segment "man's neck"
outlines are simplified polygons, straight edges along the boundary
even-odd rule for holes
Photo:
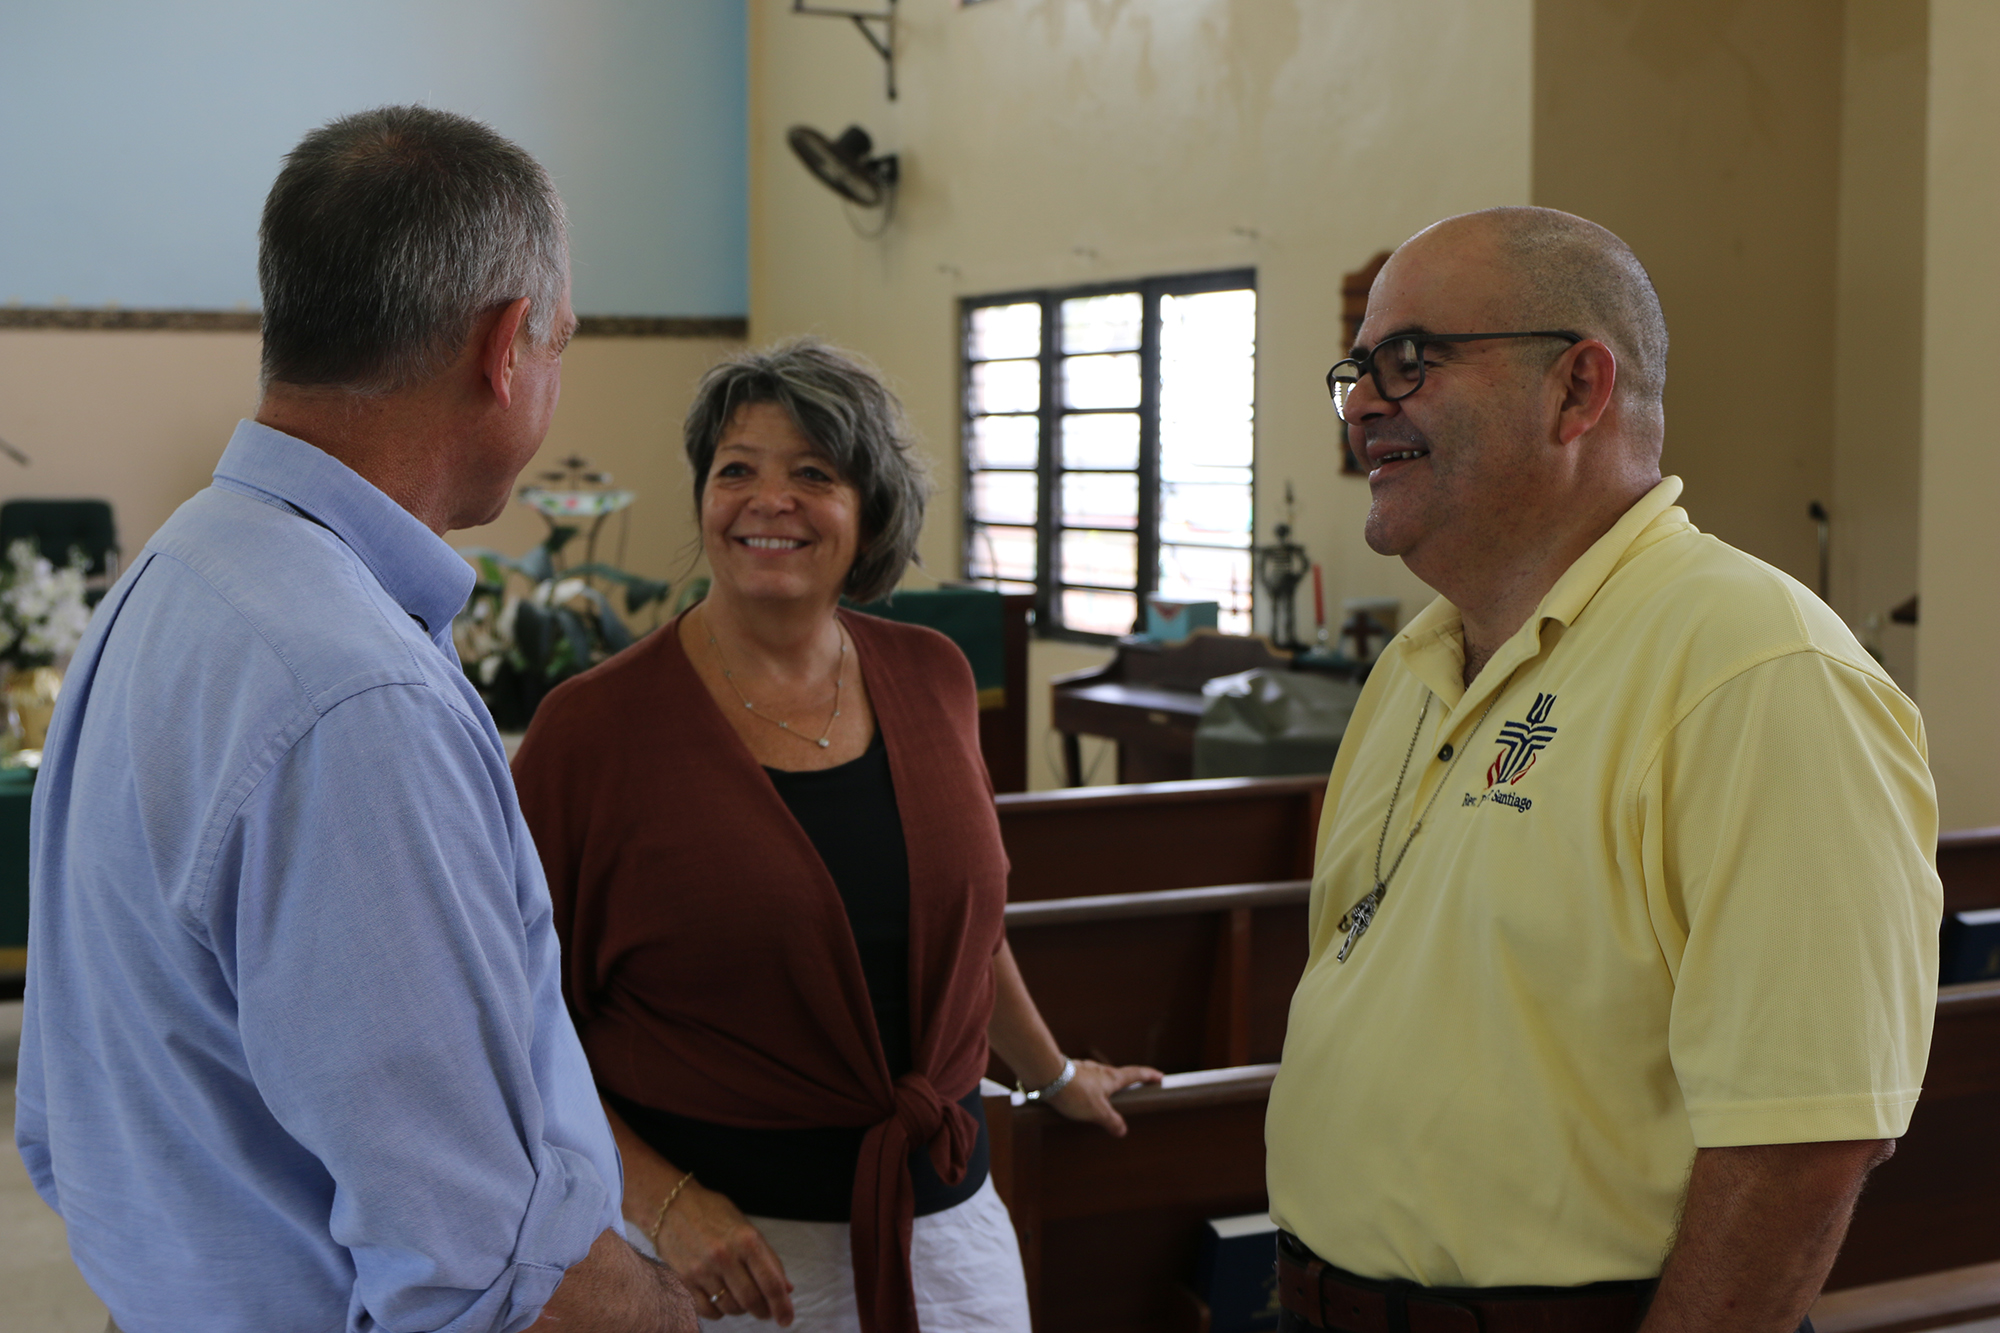
[[[1488,548],[1450,562],[1451,568],[1432,570],[1406,559],[1412,570],[1460,610],[1464,656],[1462,680],[1468,688],[1484,667],[1522,627],[1569,568],[1619,521],[1659,480],[1656,474],[1651,480],[1637,479],[1607,494],[1593,507],[1572,509],[1569,523],[1541,527],[1541,540],[1515,548],[1509,556]]]
[[[259,423],[302,440],[336,458],[440,535],[458,526],[448,450],[438,447],[448,435],[441,413],[403,393],[376,397],[279,385],[267,390],[255,417]]]

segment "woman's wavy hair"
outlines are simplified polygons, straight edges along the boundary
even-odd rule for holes
[[[854,356],[808,336],[735,355],[709,370],[700,382],[684,423],[685,452],[693,472],[695,509],[699,513],[715,453],[738,409],[765,402],[781,407],[801,433],[832,463],[838,475],[858,490],[860,501],[860,551],[846,578],[844,591],[853,602],[872,602],[892,591],[913,559],[931,486],[900,403],[876,371]]]

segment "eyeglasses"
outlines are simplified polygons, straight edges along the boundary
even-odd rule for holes
[[[1543,331],[1448,334],[1401,334],[1385,339],[1359,358],[1347,358],[1335,364],[1327,374],[1327,387],[1338,414],[1346,422],[1345,403],[1364,372],[1370,376],[1378,394],[1384,402],[1402,401],[1421,389],[1425,380],[1425,345],[1501,339],[1558,338],[1573,346],[1584,338],[1575,332],[1551,330]]]

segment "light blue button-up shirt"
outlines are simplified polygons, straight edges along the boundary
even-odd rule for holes
[[[29,980],[19,1070],[16,1140],[39,1194],[64,1217],[77,1266],[125,1331],[519,1330],[601,1232],[619,1226],[620,1164],[563,1001],[548,893],[493,724],[450,652],[449,625],[473,583],[467,564],[409,513],[331,456],[272,429],[242,422],[207,488],[164,525],[101,607],[67,675],[34,797]]]

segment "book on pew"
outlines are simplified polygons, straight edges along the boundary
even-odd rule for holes
[[[1207,1220],[1197,1267],[1196,1291],[1210,1308],[1212,1333],[1256,1333],[1277,1328],[1280,1314],[1275,1269],[1277,1227],[1266,1214],[1258,1213]]]
[[[1942,924],[1940,984],[1954,984],[2000,978],[2000,909],[1984,909],[1947,913]]]

